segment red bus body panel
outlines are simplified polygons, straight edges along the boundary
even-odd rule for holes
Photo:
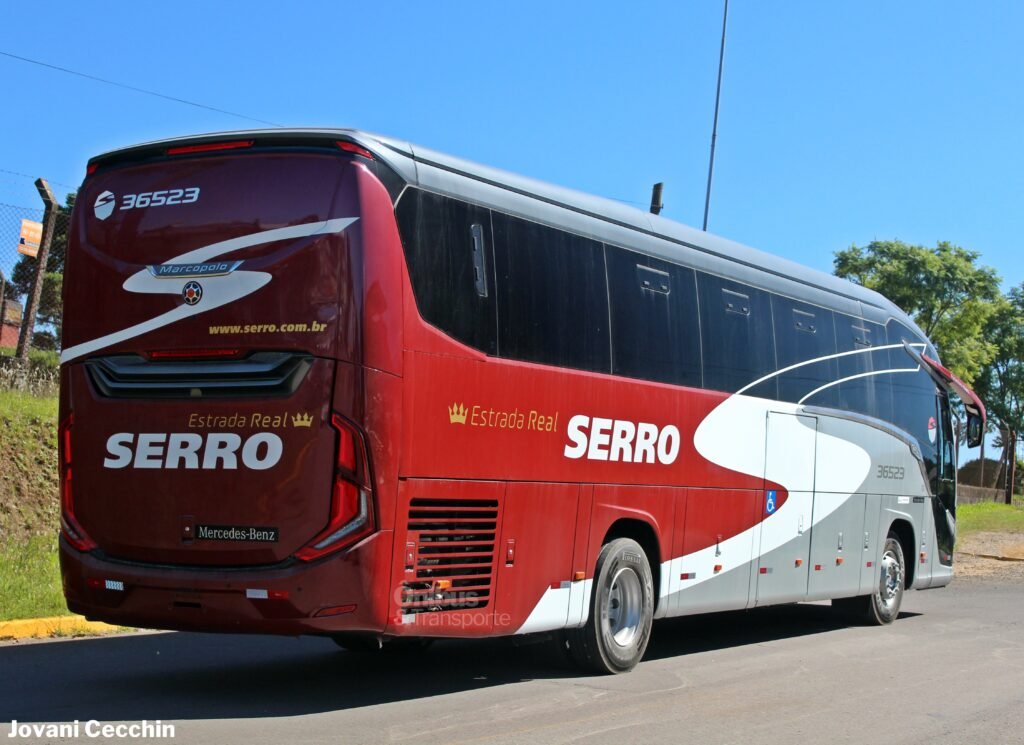
[[[650,526],[660,562],[747,531],[762,518],[755,501],[764,489],[782,487],[708,463],[687,436],[727,395],[493,358],[463,346],[424,322],[417,312],[390,195],[361,162],[347,157],[226,155],[100,173],[82,187],[69,252],[66,306],[101,310],[68,317],[63,348],[71,350],[180,306],[179,295],[138,295],[121,289],[127,276],[205,245],[291,225],[357,216],[343,232],[259,245],[232,255],[248,271],[268,271],[272,283],[245,298],[70,359],[63,366],[62,419],[71,412],[77,517],[102,552],[84,553],[61,541],[65,593],[71,610],[111,622],[148,627],[293,634],[353,631],[422,636],[476,636],[515,633],[548,591],[591,578],[603,538],[618,520],[634,520]],[[105,399],[88,380],[83,361],[93,355],[222,348],[291,350],[311,355],[314,361],[299,390],[282,399],[137,401]],[[312,428],[282,427],[284,452],[279,470],[253,473],[167,470],[104,472],[105,443],[112,432],[187,432],[190,414],[228,416],[233,411],[288,416],[307,411],[316,419]],[[365,431],[372,468],[374,532],[354,545],[310,563],[287,558],[327,523],[333,441],[328,423],[333,410]],[[676,426],[683,435],[671,464],[566,458],[566,425],[574,415]],[[249,185],[251,198],[231,201],[234,220],[223,222],[224,201],[209,200],[189,219],[166,212],[159,224],[151,209],[108,223],[92,220],[88,210],[101,192],[164,189],[184,180],[206,193]],[[282,536],[275,544],[201,546],[182,541],[183,518],[215,524],[273,524]],[[707,518],[687,514],[687,490],[680,484],[732,494],[751,509],[709,511]],[[422,611],[441,579],[467,589],[458,606],[441,613]],[[463,546],[480,563],[467,565],[446,554],[450,544],[475,535],[491,535],[492,555]],[[315,322],[323,332],[246,331],[253,325]],[[471,499],[467,513],[450,505]],[[448,529],[446,519],[467,527]]]

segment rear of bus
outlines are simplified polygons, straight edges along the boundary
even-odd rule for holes
[[[74,211],[66,264],[60,412],[61,504],[60,554],[66,600],[71,611],[109,622],[143,627],[275,633],[380,632],[386,624],[393,510],[397,463],[389,445],[400,407],[401,253],[389,194],[379,175],[384,167],[363,147],[337,134],[274,133],[182,140],[133,148],[92,159]]]

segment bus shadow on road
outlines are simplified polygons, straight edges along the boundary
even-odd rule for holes
[[[443,640],[423,651],[358,655],[340,651],[329,639],[178,633],[164,633],[0,646],[0,721],[56,722],[97,719],[102,721],[228,719],[293,716],[343,710],[461,692],[539,679],[578,678],[582,674],[567,663],[553,640],[531,644],[514,643],[510,638],[473,641]],[[850,622],[826,606],[798,605],[657,622],[645,660],[658,660],[839,630],[848,627]]]
[[[859,626],[860,622],[826,604],[792,604],[748,610],[691,616],[664,620],[655,623],[652,639],[644,658],[647,661],[720,650],[751,644],[758,644],[816,634],[826,633]],[[921,614],[905,611],[900,613],[897,623]]]

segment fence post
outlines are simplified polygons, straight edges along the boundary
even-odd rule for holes
[[[27,298],[27,305],[15,355],[22,376],[26,373],[28,365],[28,355],[41,295],[48,256],[56,219],[57,203],[47,182],[40,178],[35,181],[35,185],[44,204],[43,226],[40,245],[36,258],[37,264],[32,286]]]

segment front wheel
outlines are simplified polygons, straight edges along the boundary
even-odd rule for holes
[[[892,623],[898,616],[905,587],[906,568],[904,555],[900,541],[891,533],[887,538],[880,566],[880,576],[878,588],[871,596],[871,601],[868,621],[880,625]]]
[[[898,617],[905,588],[906,569],[904,553],[897,537],[890,532],[886,540],[879,568],[880,569],[877,588],[871,595],[833,601],[833,605],[850,612],[872,625],[889,625]]]
[[[633,669],[643,656],[649,640],[653,617],[654,593],[652,573],[645,553],[638,542],[620,537],[603,546],[598,558],[587,623],[582,628],[567,630],[566,639],[570,655],[581,667],[601,673],[623,673]]]

